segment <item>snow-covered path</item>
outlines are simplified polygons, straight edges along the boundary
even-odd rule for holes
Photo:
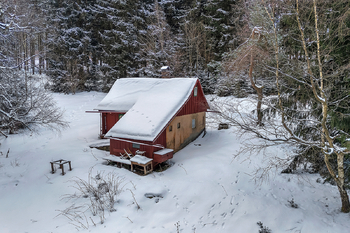
[[[30,233],[51,232],[90,232],[152,233],[177,232],[176,223],[181,232],[191,233],[234,232],[258,232],[259,228],[256,223],[260,221],[274,232],[298,232],[315,233],[330,232],[335,233],[348,232],[350,228],[349,214],[339,213],[340,201],[336,187],[316,182],[318,174],[300,176],[275,173],[268,182],[256,185],[252,179],[251,173],[263,164],[261,154],[246,160],[242,156],[234,160],[233,155],[238,148],[242,138],[238,138],[233,129],[225,130],[208,129],[206,136],[201,137],[179,152],[175,154],[170,168],[162,172],[155,172],[146,176],[138,176],[125,169],[104,165],[101,158],[106,152],[88,148],[90,144],[98,142],[99,114],[89,114],[84,112],[94,108],[106,94],[90,92],[73,95],[53,95],[60,105],[66,109],[65,115],[71,126],[59,135],[47,130],[42,130],[40,135],[12,135],[7,139],[1,139],[0,153],[0,233],[26,232]],[[124,188],[115,207],[117,211],[105,213],[105,222],[100,225],[98,216],[94,216],[87,210],[85,214],[88,220],[87,229],[83,227],[77,228],[76,224],[58,213],[74,203],[78,206],[88,203],[87,199],[82,198],[75,200],[62,199],[65,194],[72,194],[77,191],[69,181],[78,177],[86,180],[92,167],[92,174],[114,172],[125,179]],[[58,159],[71,160],[73,169],[62,176],[58,173],[50,174],[50,161]],[[293,199],[300,208],[292,208],[288,202]],[[161,197],[151,199],[147,198],[144,194],[153,194]],[[135,194],[135,198],[141,209],[137,209],[131,192]],[[270,151],[283,154],[283,150]],[[9,158],[4,157],[10,148]]]

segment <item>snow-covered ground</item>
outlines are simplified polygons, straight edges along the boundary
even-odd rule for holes
[[[349,214],[340,213],[340,200],[336,187],[317,182],[318,174],[300,176],[276,173],[269,181],[257,186],[252,179],[252,174],[256,168],[263,166],[262,155],[257,155],[246,161],[243,155],[236,159],[232,156],[239,148],[241,139],[232,129],[219,131],[213,128],[209,128],[205,137],[200,137],[185,148],[174,155],[172,167],[162,172],[154,172],[146,176],[139,176],[125,169],[104,165],[101,157],[106,156],[107,152],[89,148],[89,145],[98,143],[99,123],[99,115],[84,112],[93,109],[106,94],[94,92],[73,95],[53,94],[59,105],[65,109],[65,117],[70,123],[70,127],[59,135],[46,129],[41,130],[40,135],[21,134],[11,135],[7,139],[1,138],[0,155],[0,233],[77,232],[116,232],[127,233],[150,232],[154,233],[175,232],[203,233],[224,232],[259,232],[259,220],[273,232],[304,232],[309,233],[336,232],[349,232],[350,227]],[[70,220],[60,213],[74,204],[78,207],[89,203],[88,198],[66,199],[64,195],[78,193],[71,181],[80,178],[86,180],[90,171],[93,176],[99,173],[106,174],[113,172],[124,179],[123,190],[114,206],[115,212],[105,212],[105,221],[101,225],[99,216],[93,216],[89,210],[82,214],[83,219],[79,222]],[[71,160],[73,169],[62,176],[59,171],[54,174],[50,174],[50,162],[59,159]],[[161,197],[150,199],[144,194],[153,194]],[[290,204],[293,199],[299,208],[292,208]],[[276,149],[270,153],[285,153]],[[7,159],[5,153],[10,149]]]

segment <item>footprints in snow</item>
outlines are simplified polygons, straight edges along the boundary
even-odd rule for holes
[[[220,195],[222,194],[221,200],[217,202],[211,204],[207,213],[203,215],[199,218],[197,223],[193,226],[194,228],[198,226],[205,227],[209,227],[214,226],[222,228],[222,229],[226,227],[226,223],[231,217],[235,215],[239,207],[240,203],[245,201],[245,197],[247,194],[244,189],[239,189],[235,188],[236,192],[235,196],[231,195],[231,191],[233,187],[238,187],[234,185],[239,184],[240,172],[237,172],[234,180],[230,183],[220,183],[222,182],[221,178],[217,184],[221,190]],[[177,195],[173,195],[173,199],[175,203],[176,208],[181,208],[181,211],[185,211],[183,213],[191,214],[191,211],[195,211],[193,205],[197,204],[193,201],[191,201],[187,204],[179,202],[179,198]],[[187,225],[189,221],[184,218],[181,222],[185,225]]]
[[[175,199],[176,203],[177,204],[175,204],[178,209],[179,207],[178,198],[176,194],[175,196],[174,194],[173,199]]]

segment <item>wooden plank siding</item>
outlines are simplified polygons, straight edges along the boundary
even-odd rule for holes
[[[192,136],[190,138],[197,137],[193,134],[197,134],[198,129],[201,133],[205,127],[205,113],[209,107],[207,102],[202,88],[199,81],[198,79],[192,91],[190,96],[186,102],[174,116],[171,120],[162,131],[156,139],[157,141],[160,140],[161,144],[165,146],[169,145],[169,141],[174,140],[168,137],[175,137],[171,134],[167,133],[167,129],[169,132],[169,126],[177,117],[188,115],[193,117],[186,117],[187,121],[190,118],[198,118],[197,113],[201,113],[201,119],[196,121],[201,123],[201,129],[197,128],[195,132],[188,134]],[[176,145],[179,143],[174,144],[170,149],[174,149],[174,151],[178,151],[180,149],[184,147],[184,145]],[[186,141],[187,144],[186,138],[180,139],[183,135],[177,135],[178,141],[181,141],[181,144]],[[190,127],[191,130],[191,123],[183,122],[184,123],[182,127],[186,124],[186,127]],[[197,96],[194,96],[194,90],[197,86]],[[173,130],[176,130],[177,125],[173,125]]]
[[[119,120],[122,115],[126,113],[124,112],[105,112],[101,113],[101,135],[105,135]]]
[[[173,149],[175,153],[184,147],[189,143],[195,139],[205,128],[205,112],[201,112],[199,113],[189,114],[176,117],[170,122],[166,130],[166,148]],[[192,127],[192,123],[194,120],[194,127]],[[178,129],[178,123],[180,127]]]
[[[201,112],[206,112],[209,107],[207,102],[202,88],[198,79],[197,81],[194,88],[197,87],[197,96],[194,96],[194,89],[192,90],[190,98],[187,101],[184,105],[176,115],[176,116],[180,116],[190,114]]]
[[[165,162],[165,160],[163,161],[159,159],[160,157],[155,158],[154,156],[154,152],[161,150],[166,147],[164,146],[166,143],[165,141],[165,137],[159,137],[155,142],[151,142],[138,140],[122,139],[110,139],[110,154],[117,155],[115,156],[120,156],[120,153],[124,154],[125,153],[124,149],[128,151],[129,152],[130,151],[135,155],[137,150],[146,152],[145,155],[146,157],[154,159],[153,163],[153,167],[160,163]],[[138,144],[140,148],[136,148],[132,145],[134,144]]]
[[[146,151],[145,156],[153,159],[153,166],[166,161],[170,155],[164,156],[154,156],[154,152],[158,151],[164,148],[168,148],[177,151],[182,148],[199,135],[205,129],[205,114],[209,106],[207,102],[202,88],[198,79],[189,97],[185,103],[167,124],[153,142],[120,138],[110,139],[110,153],[119,157],[120,153],[124,153],[124,149],[129,150],[134,154],[135,154],[137,150]],[[110,121],[116,120],[111,127],[120,119],[115,116],[125,113],[117,113],[114,117],[112,113],[105,116],[110,116]],[[196,127],[192,129],[192,119],[196,119]],[[134,148],[133,143],[139,144],[141,148]],[[181,122],[181,129],[177,129],[177,122]],[[194,90],[197,86],[197,95],[194,97]],[[173,132],[168,133],[171,124]],[[107,123],[106,128],[110,127]]]

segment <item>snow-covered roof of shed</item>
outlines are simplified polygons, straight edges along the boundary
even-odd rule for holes
[[[196,83],[197,78],[179,78],[167,79],[145,78],[125,78],[117,80],[107,95],[96,108],[98,110],[111,110],[119,112],[127,112],[111,129],[105,136],[148,141],[153,141],[161,131],[186,101],[189,97]]]

